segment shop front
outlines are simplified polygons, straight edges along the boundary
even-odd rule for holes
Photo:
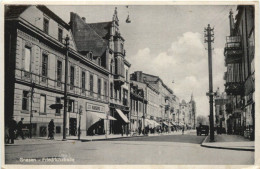
[[[109,131],[109,125],[110,121],[114,121],[117,120],[109,115],[108,114],[108,105],[104,104],[99,104],[88,102],[86,102],[85,108],[85,112],[83,112],[80,119],[81,119],[81,129],[82,134],[89,135],[102,135]]]
[[[124,134],[128,135],[130,132],[129,126],[130,126],[129,116],[130,116],[129,112],[129,108],[124,106],[113,104],[111,102],[110,107],[110,116],[116,119],[117,120],[111,121],[111,122],[109,126],[110,128],[110,134]]]

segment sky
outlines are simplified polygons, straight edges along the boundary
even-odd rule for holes
[[[231,8],[236,15],[236,6],[216,5],[209,6],[203,5],[192,5],[188,6],[178,5],[133,5],[128,7],[119,5],[79,6],[57,6],[47,6],[65,21],[69,23],[70,17],[70,12],[76,12],[80,17],[85,17],[87,23],[111,21],[115,7],[117,7],[119,22],[120,33],[125,38],[126,59],[131,63],[131,68],[130,72],[138,71],[159,76],[167,86],[171,88],[178,97],[182,100],[189,101],[192,93],[196,102],[197,108],[197,115],[209,116],[209,99],[206,95],[209,89],[208,70],[208,59],[207,44],[204,43],[204,29],[209,23],[214,29],[214,42],[212,46],[214,49],[212,54],[213,60],[213,92],[219,87],[221,92],[224,91],[224,82],[223,77],[226,70],[224,63],[224,57],[223,53],[226,38],[229,34],[229,22],[228,15]],[[125,23],[128,13],[132,23]]]

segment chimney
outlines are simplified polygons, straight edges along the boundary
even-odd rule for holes
[[[86,24],[86,18],[84,17],[82,17],[82,19]]]
[[[234,23],[233,12],[231,9],[229,14],[230,28],[230,36],[234,36]]]

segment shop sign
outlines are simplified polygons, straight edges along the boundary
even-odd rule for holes
[[[76,118],[76,113],[69,113],[69,117],[72,118]]]
[[[86,110],[88,111],[103,112],[105,111],[104,106],[96,105],[97,104],[86,103]]]

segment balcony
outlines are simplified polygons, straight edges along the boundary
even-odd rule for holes
[[[241,41],[241,37],[239,36],[230,36],[226,38],[226,44],[224,52],[225,58],[225,63],[227,64],[240,63],[242,60],[242,55],[243,51],[242,53]]]
[[[123,75],[115,74],[114,75],[114,82],[115,86],[122,86],[125,82],[125,77]]]
[[[225,85],[225,92],[229,95],[240,95],[244,93],[244,89],[243,84],[242,82],[226,82]]]

